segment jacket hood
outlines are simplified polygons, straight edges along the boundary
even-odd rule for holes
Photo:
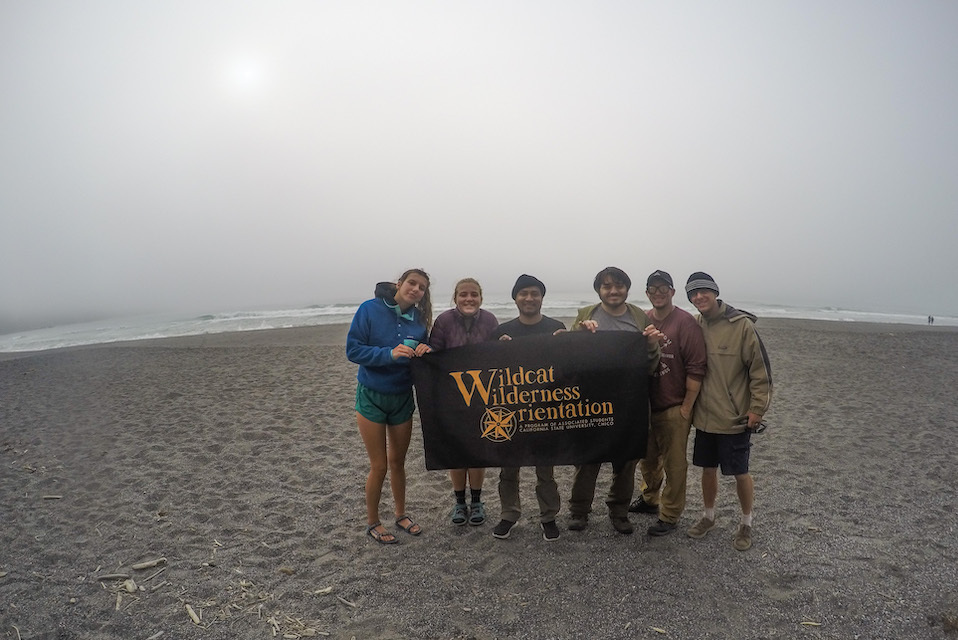
[[[389,300],[394,299],[397,289],[397,285],[392,282],[380,282],[375,285],[374,297]]]
[[[734,322],[746,318],[753,323],[756,323],[758,318],[753,314],[747,311],[737,309],[727,304],[723,303],[725,306],[725,310],[724,314],[727,320]]]

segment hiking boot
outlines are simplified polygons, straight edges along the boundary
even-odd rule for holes
[[[502,519],[493,530],[493,537],[500,539],[505,539],[509,538],[512,529],[517,523],[513,521]]]
[[[634,513],[657,514],[659,513],[659,506],[646,503],[642,497],[640,497],[631,503],[628,509],[629,512]]]
[[[452,525],[461,526],[467,524],[468,514],[468,506],[464,503],[456,503],[452,511],[451,518]]]
[[[698,522],[687,530],[687,536],[694,538],[699,539],[705,536],[711,529],[715,527],[715,520],[702,517]]]
[[[676,524],[663,521],[660,519],[646,530],[649,536],[664,536],[673,532],[676,528]]]
[[[543,533],[543,539],[547,541],[554,541],[558,539],[560,535],[559,529],[555,521],[552,521],[540,523]]]
[[[613,528],[618,532],[622,534],[628,535],[633,533],[634,529],[632,524],[628,518],[624,516],[615,516],[610,518]]]
[[[486,516],[483,502],[472,502],[470,506],[470,513],[468,521],[471,526],[478,526],[483,524],[486,520]]]
[[[752,527],[744,524],[739,526],[735,536],[733,544],[736,550],[745,551],[752,547],[751,531]]]
[[[582,531],[586,529],[588,525],[588,515],[572,515],[568,523],[568,529],[572,531]]]

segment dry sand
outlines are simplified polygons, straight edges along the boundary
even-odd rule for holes
[[[684,535],[702,509],[697,470],[691,469],[689,507],[676,534],[654,540],[643,533],[652,517],[633,515],[635,536],[614,533],[599,495],[588,531],[568,532],[560,511],[561,540],[546,544],[537,526],[532,472],[523,470],[521,495],[528,511],[509,541],[495,540],[490,533],[498,514],[497,473],[490,471],[485,494],[491,522],[481,527],[453,527],[447,521],[452,496],[446,473],[424,471],[421,434],[416,430],[408,458],[409,510],[426,529],[419,539],[400,534],[401,544],[384,548],[364,536],[363,484],[367,466],[352,409],[355,367],[344,359],[345,327],[324,327],[185,338],[51,352],[0,360],[0,638],[269,638],[274,637],[401,638],[956,638],[958,625],[958,398],[958,331],[937,327],[762,320],[758,325],[770,352],[777,387],[767,433],[756,437],[752,466],[756,483],[755,546],[741,554],[730,543],[738,518],[733,482],[722,479],[717,528],[701,541]],[[556,471],[564,501],[569,495],[571,468]],[[133,592],[108,574],[130,575]],[[388,518],[393,505],[387,488],[381,513]],[[157,566],[135,570],[134,563],[159,559]],[[608,486],[607,464],[600,475],[600,489]]]

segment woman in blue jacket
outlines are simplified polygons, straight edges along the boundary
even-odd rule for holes
[[[482,303],[482,291],[478,281],[472,278],[465,278],[457,282],[454,291],[453,302],[455,308],[445,311],[437,317],[430,336],[429,342],[432,349],[437,350],[479,343],[490,339],[498,327],[498,321],[492,313],[480,308]],[[454,492],[455,501],[451,516],[451,523],[458,526],[469,524],[475,526],[482,525],[486,519],[484,504],[481,500],[481,495],[485,469],[481,468],[449,470]],[[466,482],[468,476],[470,495],[470,505],[466,504]]]
[[[384,481],[388,470],[395,504],[395,525],[411,535],[419,535],[423,529],[405,513],[406,476],[404,464],[412,433],[412,416],[415,408],[409,360],[431,351],[426,341],[432,321],[432,310],[429,289],[429,275],[421,269],[409,269],[399,279],[394,292],[377,290],[377,297],[361,304],[354,317],[347,336],[346,352],[349,360],[359,365],[355,407],[357,412],[358,427],[370,461],[370,468],[365,487],[367,514],[367,534],[381,544],[394,544],[399,540],[382,525],[379,514],[379,505]]]

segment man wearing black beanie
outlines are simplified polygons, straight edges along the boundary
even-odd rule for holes
[[[542,301],[546,288],[540,279],[527,274],[521,274],[515,284],[511,293],[519,312],[518,317],[500,325],[493,335],[502,341],[534,335],[553,334],[566,329],[564,323],[541,314]],[[560,507],[560,499],[553,466],[536,466],[536,491],[540,512],[540,523],[545,541],[557,540],[560,534],[555,519]],[[501,505],[501,519],[492,532],[497,539],[507,539],[521,516],[521,508],[519,494],[519,467],[500,469],[499,493]]]
[[[512,290],[512,299],[516,300],[520,291],[529,287],[533,287],[539,290],[540,294],[540,298],[544,297],[546,292],[546,288],[543,282],[534,276],[527,274],[522,274],[517,279]]]

